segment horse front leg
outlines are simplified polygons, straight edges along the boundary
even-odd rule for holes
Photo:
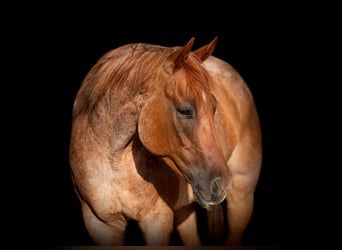
[[[185,246],[200,246],[201,242],[200,238],[198,234],[197,225],[197,221],[196,210],[193,204],[191,204],[175,211],[175,224],[180,237],[183,242]]]
[[[173,230],[173,212],[160,198],[156,205],[145,215],[141,219],[138,223],[143,235],[146,245],[151,246],[151,245],[158,246],[168,246],[170,243],[170,237]]]
[[[233,179],[232,184],[227,196],[227,207],[228,229],[228,237],[225,242],[226,245],[240,245],[242,240],[243,234],[247,227],[252,215],[254,202],[254,192],[251,188],[247,183],[234,183]]]
[[[110,223],[100,220],[93,212],[85,202],[82,202],[82,209],[84,222],[87,230],[92,240],[95,245],[115,245],[120,246],[124,245],[125,236],[125,232],[127,224],[126,220],[122,214],[118,214],[114,215],[110,219]]]

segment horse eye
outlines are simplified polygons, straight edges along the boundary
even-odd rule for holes
[[[190,119],[193,118],[193,109],[190,107],[180,107],[176,108],[177,112],[177,117]]]

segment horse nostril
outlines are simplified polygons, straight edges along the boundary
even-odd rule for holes
[[[218,177],[214,179],[211,184],[211,193],[214,195],[219,195],[221,193],[222,189],[221,181],[221,177]]]

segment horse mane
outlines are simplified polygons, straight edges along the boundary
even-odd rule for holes
[[[107,95],[115,95],[115,101],[122,105],[139,93],[143,93],[147,87],[145,83],[154,78],[157,68],[163,65],[169,55],[175,51],[178,47],[171,48],[155,45],[140,43],[135,43],[122,46],[103,55],[91,69],[88,73],[83,81],[79,91],[74,105],[73,118],[83,113],[88,113],[88,116],[91,120],[92,114],[100,100]],[[210,78],[207,72],[201,66],[201,61],[195,55],[190,54],[184,62],[182,66],[186,73],[187,83],[187,87],[186,92],[195,96],[195,98],[202,98],[203,90],[209,93],[209,84]]]

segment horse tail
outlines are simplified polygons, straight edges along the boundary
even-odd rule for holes
[[[220,245],[224,243],[225,237],[225,215],[224,211],[225,207],[222,203],[217,205],[211,206],[211,207],[207,212],[207,216],[208,236],[208,240],[211,245]]]

